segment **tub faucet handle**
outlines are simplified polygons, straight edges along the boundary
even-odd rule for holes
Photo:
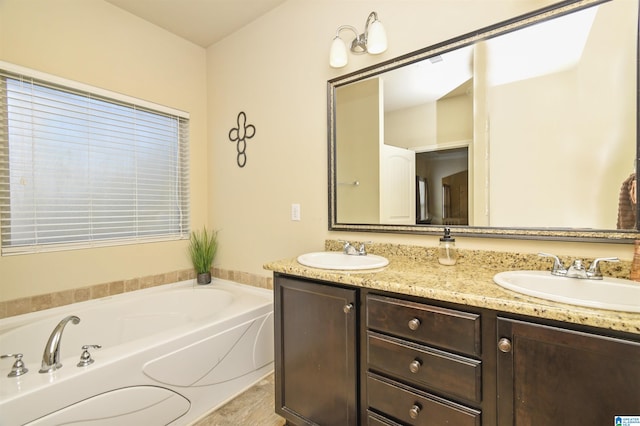
[[[87,366],[93,363],[94,361],[92,358],[90,352],[89,354],[89,349],[100,349],[102,345],[83,345],[81,348],[83,351],[80,357],[80,360],[77,365],[78,367],[82,367]]]
[[[13,357],[15,360],[10,373],[6,377],[17,377],[27,373],[28,371],[22,359],[23,355],[21,352],[16,354],[6,354],[0,355],[0,359],[9,358]]]

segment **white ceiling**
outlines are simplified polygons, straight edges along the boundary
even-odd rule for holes
[[[169,31],[202,47],[207,47],[253,21],[262,15],[275,8],[286,0],[105,0],[108,2],[137,16]]]

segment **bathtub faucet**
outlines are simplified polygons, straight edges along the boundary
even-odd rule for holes
[[[54,329],[48,340],[44,350],[43,355],[40,373],[45,373],[59,369],[62,365],[60,362],[60,350],[62,334],[67,323],[70,321],[74,324],[77,324],[81,321],[79,317],[71,315],[64,318]]]

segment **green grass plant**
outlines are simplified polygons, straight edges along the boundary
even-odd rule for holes
[[[199,231],[192,231],[190,238],[189,252],[195,271],[199,274],[209,272],[217,251],[218,242],[217,239],[217,232],[212,232],[203,227],[203,229]]]

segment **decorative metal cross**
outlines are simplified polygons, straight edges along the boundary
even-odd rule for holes
[[[229,132],[229,139],[233,142],[237,142],[237,163],[240,168],[244,167],[246,163],[246,139],[252,138],[256,132],[255,126],[246,123],[246,114],[242,111],[238,114],[237,121],[237,128],[232,128]]]

